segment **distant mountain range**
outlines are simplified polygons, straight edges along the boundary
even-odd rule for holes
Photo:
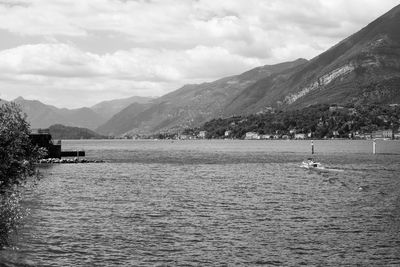
[[[54,106],[44,104],[39,101],[35,100],[27,100],[21,97],[20,97],[12,101],[21,106],[22,110],[27,114],[28,121],[30,122],[32,128],[46,128],[54,124],[62,124],[70,126],[76,126],[88,128],[93,129],[104,121],[104,118],[99,115],[92,110],[88,108],[70,109],[63,108],[61,109]]]
[[[149,105],[141,105],[133,104],[117,114],[106,123],[97,129],[99,133],[106,134],[120,135],[127,132],[138,133],[149,133],[174,128],[179,128],[192,127],[198,125],[216,117],[223,116],[225,112],[225,107],[241,92],[261,79],[283,71],[303,64],[307,62],[305,59],[299,59],[293,62],[282,63],[276,65],[259,67],[251,70],[239,75],[220,79],[213,82],[196,85],[186,85],[179,89],[173,92],[156,99]]]
[[[34,127],[45,127],[57,123],[94,129],[103,135],[122,135],[126,133],[150,133],[183,129],[187,127],[194,127],[214,118],[257,113],[273,108],[286,110],[303,108],[315,104],[337,104],[400,103],[400,4],[367,26],[311,60],[300,59],[290,62],[259,67],[238,75],[223,78],[213,82],[194,85],[186,85],[175,91],[156,99],[134,97],[130,98],[103,102],[92,107],[72,110],[60,109],[37,102],[18,98],[15,102],[20,103]]]
[[[213,118],[262,112],[268,108],[291,109],[303,108],[314,104],[373,103],[400,103],[400,7],[399,5],[358,32],[347,38],[325,52],[309,61],[302,59],[276,65],[259,67],[239,75],[221,79],[214,82],[197,85],[187,85],[171,93],[154,100],[150,105],[124,109],[105,124],[97,129],[100,133],[120,135],[124,133],[149,133],[197,126]]]
[[[19,97],[12,101],[21,106],[22,110],[27,114],[28,121],[30,122],[32,128],[47,128],[51,125],[57,124],[94,129],[105,123],[110,118],[115,114],[119,112],[127,106],[135,102],[142,103],[148,102],[152,100],[152,98],[144,97],[136,97],[130,97],[130,98],[105,101],[95,105],[89,108],[87,107],[75,109],[58,108],[54,106],[45,104],[36,100],[29,100]]]

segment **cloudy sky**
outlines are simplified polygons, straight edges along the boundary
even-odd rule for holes
[[[398,4],[398,0],[0,0],[0,98],[8,100],[21,96],[61,107],[73,108],[92,105],[103,100],[135,96],[159,96],[179,88],[184,84],[211,81],[221,77],[240,73],[257,66],[292,60],[302,57],[310,59],[366,25]]]

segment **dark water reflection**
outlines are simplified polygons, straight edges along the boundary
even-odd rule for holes
[[[194,142],[181,144],[174,148],[168,143],[149,144],[105,143],[70,143],[70,147],[83,145],[91,157],[106,157],[110,161],[104,164],[58,165],[43,169],[44,177],[38,186],[27,193],[25,204],[32,211],[25,228],[20,231],[19,250],[10,250],[1,253],[12,262],[43,266],[255,266],[259,265],[286,266],[312,265],[323,266],[400,266],[400,200],[399,155],[371,155],[363,152],[364,147],[355,153],[344,153],[328,146],[318,157],[330,170],[326,172],[310,172],[297,167],[306,155],[308,144],[292,143],[294,153],[271,147],[269,152],[255,143],[227,143],[213,141],[211,146]]]

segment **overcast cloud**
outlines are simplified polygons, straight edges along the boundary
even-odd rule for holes
[[[159,96],[176,89],[187,83],[198,83],[240,73],[254,67],[302,58],[312,58],[363,27],[398,4],[397,0],[198,0],[32,0],[0,0],[0,98],[10,100],[20,96],[30,99],[35,99],[61,107],[73,107],[90,106],[102,100],[135,96]]]

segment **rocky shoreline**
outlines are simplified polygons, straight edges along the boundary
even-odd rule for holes
[[[87,163],[103,163],[106,161],[102,160],[95,160],[81,159],[76,157],[74,158],[69,158],[65,159],[53,158],[43,159],[39,160],[38,164],[68,164]]]

